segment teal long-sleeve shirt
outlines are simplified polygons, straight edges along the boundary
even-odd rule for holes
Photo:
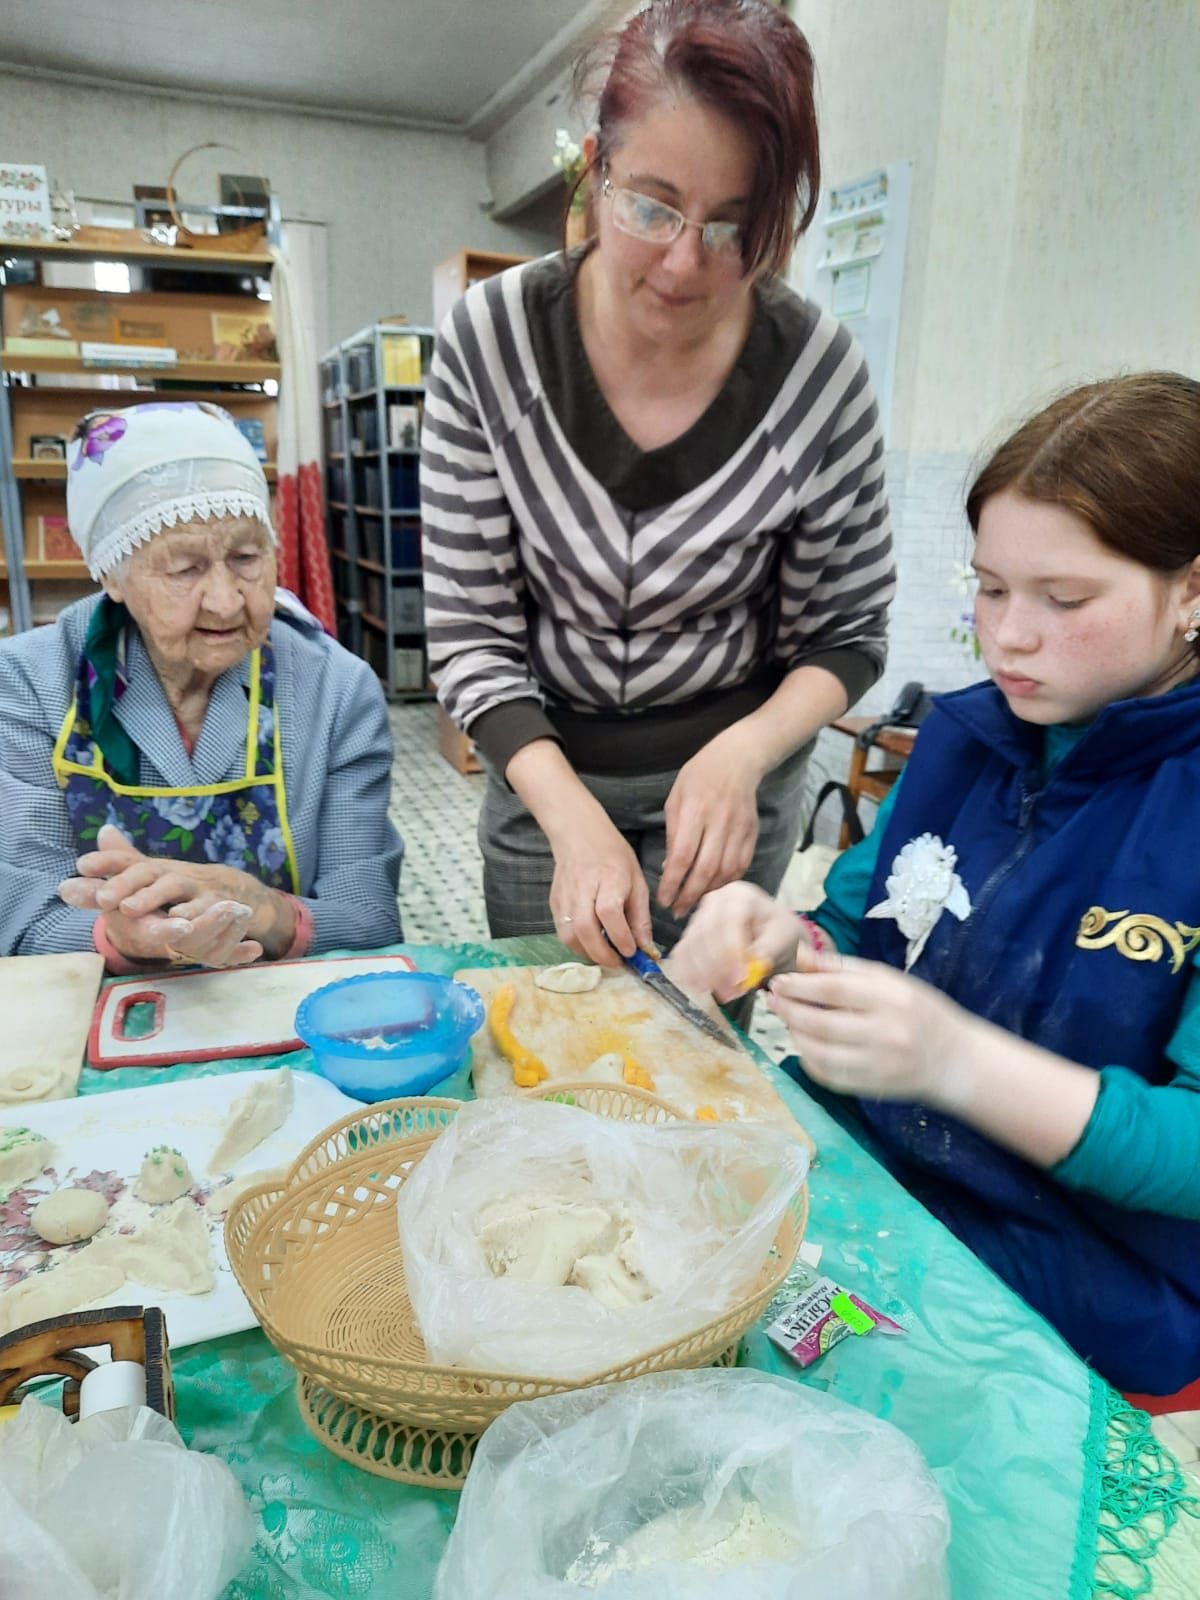
[[[1198,953],[1177,1028],[1166,1049],[1169,1060],[1179,1069],[1167,1085],[1153,1086],[1118,1063],[1100,1069],[1100,1090],[1093,1112],[1075,1148],[1050,1171],[1066,1187],[1091,1193],[1123,1207],[1200,1220],[1200,981],[1194,968],[1200,965]],[[825,880],[825,901],[812,915],[845,954],[855,954],[880,845],[902,778],[881,805],[872,834],[837,858]],[[1054,726],[1047,730],[1046,771],[1055,766],[1084,730]]]

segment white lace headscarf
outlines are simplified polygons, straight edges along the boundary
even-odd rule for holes
[[[69,528],[97,582],[132,551],[166,529],[199,520],[235,516],[257,518],[274,541],[265,476],[251,446],[227,412],[212,404],[180,401],[147,403],[122,410],[93,412],[82,420],[69,452],[67,499]]]

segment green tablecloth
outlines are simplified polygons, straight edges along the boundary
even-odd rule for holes
[[[1143,1594],[1193,1596],[1200,1591],[1200,1541],[1188,1542],[1183,1480],[1175,1463],[1155,1446],[1140,1413],[1131,1413],[1032,1312],[910,1197],[815,1104],[764,1058],[763,1067],[818,1145],[807,1237],[825,1247],[821,1269],[903,1324],[906,1337],[848,1339],[803,1374],[756,1329],[744,1344],[744,1362],[823,1389],[894,1423],[917,1442],[937,1476],[952,1511],[952,1593],[961,1600],[1081,1600],[1092,1593]],[[175,1352],[180,1429],[191,1446],[221,1455],[236,1472],[260,1525],[254,1552],[226,1600],[269,1600],[329,1596],[425,1600],[455,1513],[457,1496],[392,1484],[340,1462],[309,1435],[295,1406],[294,1373],[257,1330]],[[554,961],[566,954],[553,938],[454,947],[398,946],[424,968],[448,974],[460,967]],[[99,1073],[85,1068],[81,1094],[262,1067],[262,1057],[231,1062]],[[288,1064],[311,1069],[309,1052],[298,1052]]]

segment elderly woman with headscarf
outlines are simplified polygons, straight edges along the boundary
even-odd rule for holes
[[[147,404],[85,417],[71,447],[67,495],[70,528],[102,593],[66,607],[54,624],[6,641],[0,649],[0,948],[10,955],[99,949],[114,972],[160,962],[223,966],[389,943],[400,937],[396,892],[403,846],[388,818],[392,748],[384,698],[372,670],[330,638],[295,599],[276,587],[275,542],[263,469],[230,417],[214,405],[180,402]]]

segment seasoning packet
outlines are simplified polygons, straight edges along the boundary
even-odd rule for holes
[[[767,1336],[803,1367],[809,1366],[849,1335],[863,1336],[877,1330],[889,1336],[904,1335],[903,1327],[827,1277],[817,1277],[802,1291],[798,1298],[787,1304],[766,1330]]]

